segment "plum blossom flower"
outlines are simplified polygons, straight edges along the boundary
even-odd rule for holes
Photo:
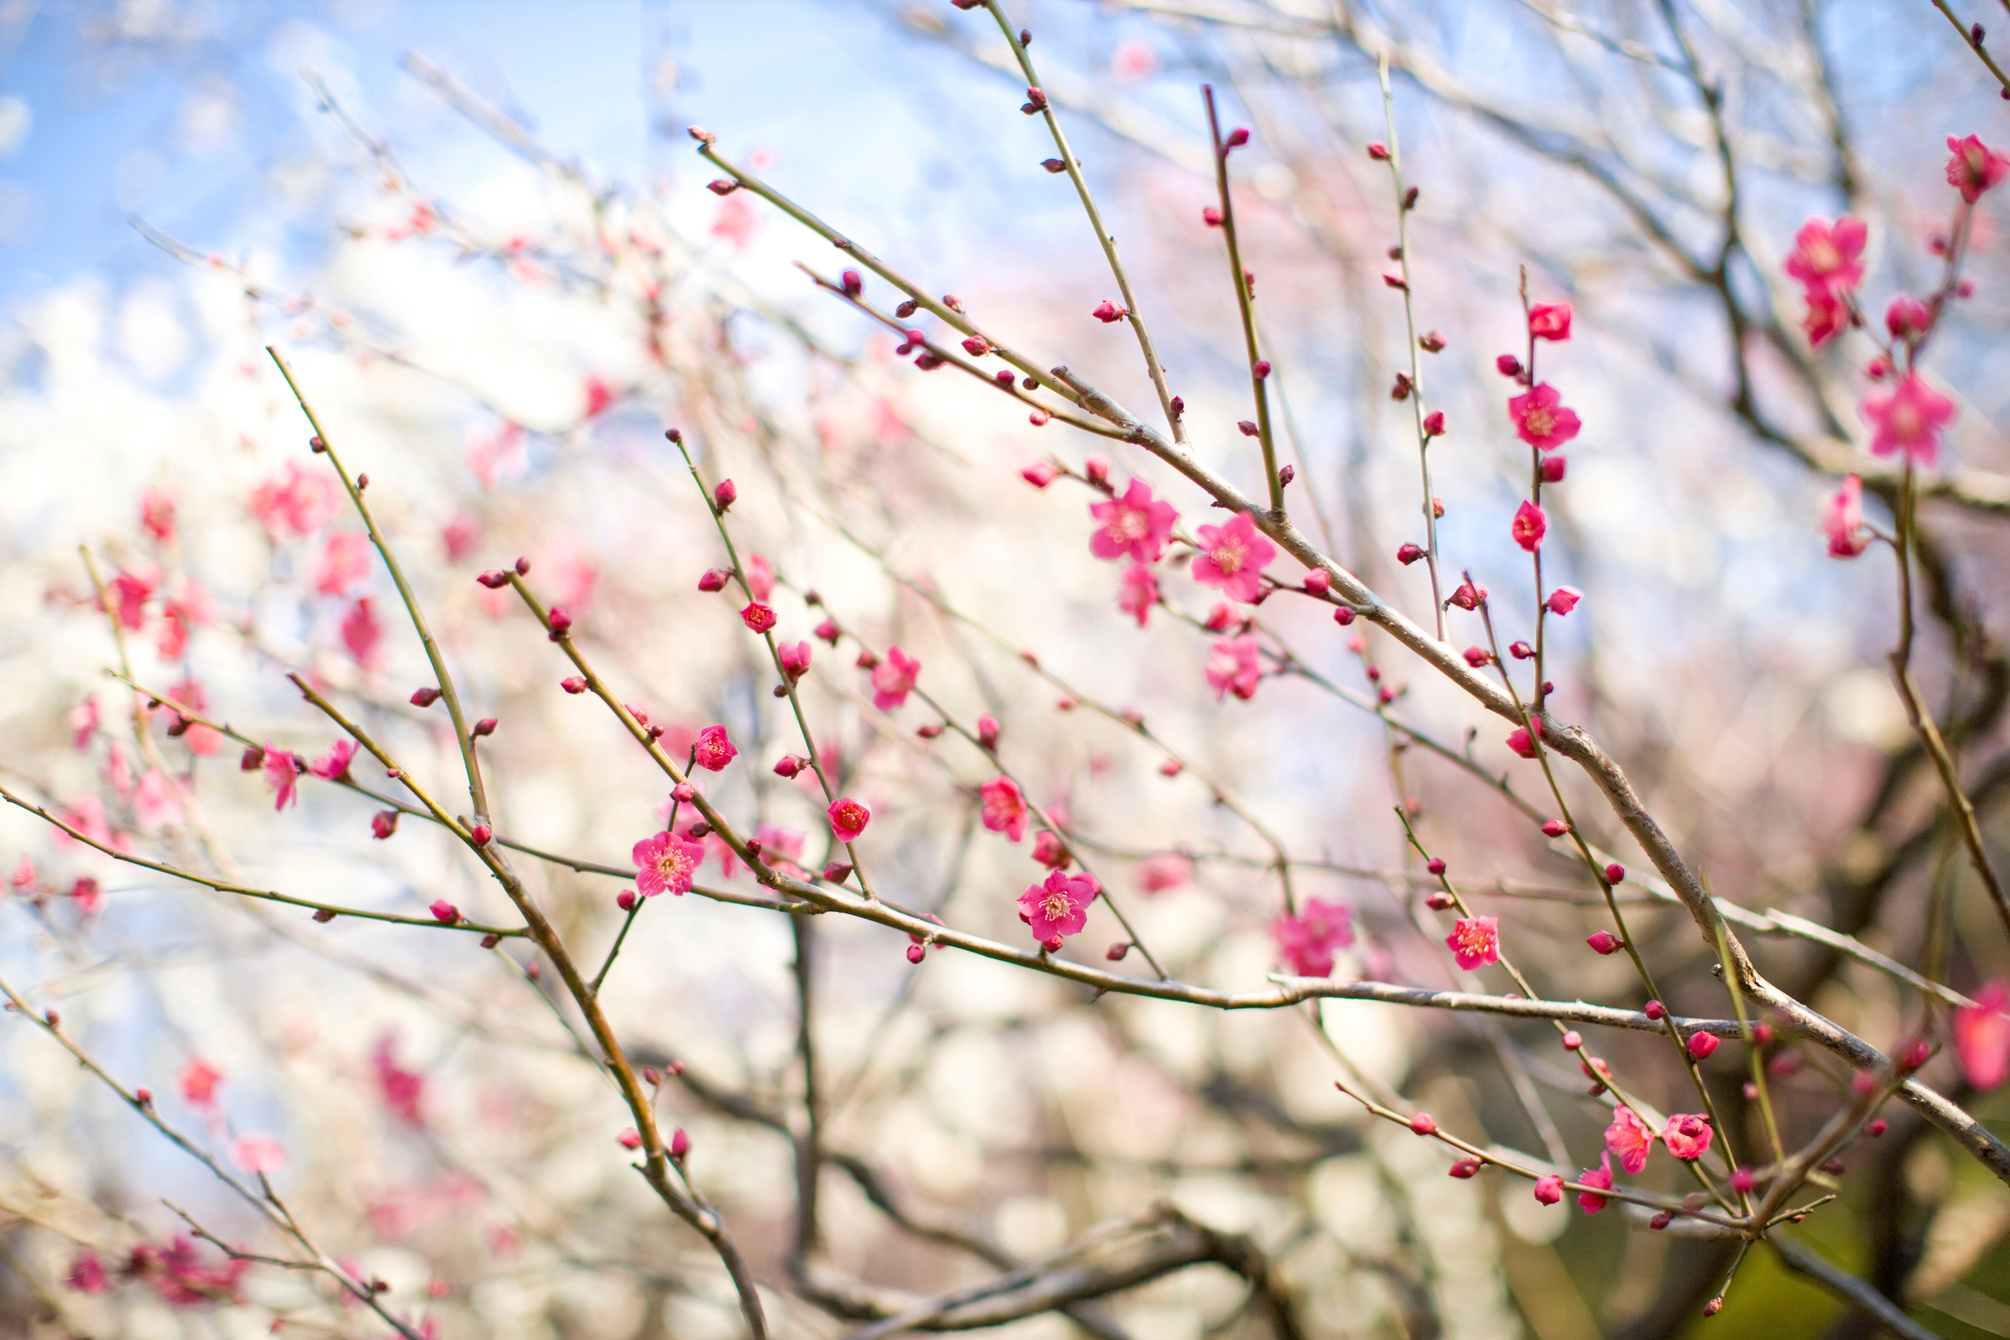
[[[797,877],[807,877],[796,862],[800,860],[805,842],[805,833],[793,830],[786,830],[765,821],[757,826],[755,840],[760,844],[762,863]]]
[[[767,602],[777,583],[771,566],[766,558],[758,554],[751,554],[747,561],[744,576],[749,591],[754,601]]]
[[[1874,455],[1886,456],[1901,452],[1910,460],[1922,466],[1932,466],[1938,458],[1940,432],[1956,417],[1957,409],[1952,400],[1934,391],[1919,375],[1908,373],[1888,394],[1866,397],[1861,410],[1874,427],[1871,448]]]
[[[1191,876],[1191,863],[1187,857],[1174,853],[1165,853],[1148,857],[1139,862],[1136,871],[1138,881],[1147,895],[1153,895],[1185,884]]]
[[[1560,616],[1568,615],[1582,599],[1582,593],[1573,587],[1564,584],[1551,592],[1545,603],[1550,613]]]
[[[277,1140],[269,1136],[254,1134],[239,1136],[231,1145],[230,1154],[232,1162],[245,1171],[256,1174],[264,1174],[276,1171],[285,1165],[287,1155],[284,1146]]]
[[[1511,534],[1516,543],[1527,552],[1534,553],[1540,546],[1546,532],[1547,524],[1546,515],[1540,507],[1531,501],[1525,500],[1519,506],[1512,523]]]
[[[275,811],[282,810],[290,803],[297,803],[297,779],[300,761],[294,753],[266,746],[261,766],[268,783],[275,791]]]
[[[1205,670],[1208,685],[1217,692],[1218,701],[1224,701],[1227,694],[1232,691],[1238,699],[1247,700],[1253,697],[1262,676],[1262,668],[1258,653],[1258,638],[1252,634],[1216,639]]]
[[[63,823],[99,845],[109,846],[114,843],[114,835],[110,826],[103,801],[96,794],[86,793],[60,811],[59,816]],[[59,841],[66,844],[76,842],[69,834],[59,831],[57,835]]]
[[[1027,826],[1029,813],[1021,788],[1009,777],[1000,776],[984,784],[979,788],[983,803],[982,818],[986,830],[1004,833],[1010,841],[1016,843],[1022,840]]]
[[[1043,830],[1036,834],[1032,856],[1035,861],[1052,869],[1066,869],[1073,861],[1072,855],[1063,841],[1052,830]]]
[[[176,499],[173,490],[162,488],[150,488],[143,493],[141,503],[141,525],[157,542],[168,543],[174,538],[176,528],[175,521]]]
[[[1846,214],[1831,224],[1816,218],[1809,218],[1796,233],[1795,246],[1784,264],[1785,273],[1802,282],[1811,305],[1819,298],[1831,300],[1856,286],[1862,280],[1863,270],[1861,259],[1867,238],[1867,229],[1862,221]]]
[[[345,649],[357,664],[367,670],[374,664],[382,636],[382,626],[374,611],[371,598],[366,596],[356,601],[341,621],[340,633]]]
[[[1965,1078],[1978,1090],[1987,1090],[2001,1085],[2010,1071],[2010,995],[2002,980],[1992,980],[1974,994],[1975,1006],[1957,1008],[1952,1019],[1953,1044]]]
[[[1446,937],[1446,942],[1453,952],[1460,969],[1471,970],[1499,960],[1498,918],[1489,916],[1457,919],[1453,933]]]
[[[1121,610],[1134,616],[1140,628],[1146,626],[1149,612],[1158,602],[1160,593],[1153,569],[1141,563],[1135,563],[1124,572],[1117,601]]]
[[[1661,1138],[1671,1154],[1680,1159],[1691,1160],[1700,1158],[1709,1148],[1713,1135],[1708,1116],[1698,1114],[1675,1114],[1670,1117],[1661,1134]]]
[[[1609,1189],[1613,1186],[1614,1179],[1612,1173],[1609,1153],[1601,1153],[1601,1167],[1583,1171],[1577,1180],[1581,1186]],[[1608,1201],[1607,1197],[1588,1191],[1581,1191],[1578,1198],[1581,1209],[1586,1213],[1595,1213],[1604,1208]]]
[[[1950,155],[1945,174],[1949,184],[1957,188],[1965,202],[1972,204],[2010,172],[2010,159],[1990,149],[1974,134],[1962,140],[1950,135],[1946,140]]]
[[[777,650],[780,666],[788,681],[793,684],[807,674],[812,661],[812,647],[806,639],[793,644],[785,642],[779,644]]]
[[[1144,481],[1133,478],[1123,496],[1092,504],[1089,511],[1100,526],[1091,536],[1090,545],[1093,554],[1100,559],[1115,560],[1128,556],[1137,563],[1150,564],[1161,558],[1178,514],[1176,508],[1169,502],[1154,500],[1151,488]]]
[[[1533,1189],[1533,1193],[1538,1202],[1546,1206],[1560,1203],[1563,1193],[1563,1179],[1560,1175],[1551,1174],[1537,1178]]]
[[[308,766],[308,771],[317,777],[327,780],[337,780],[347,773],[351,761],[357,752],[358,746],[353,740],[337,740],[325,751],[314,759]]]
[[[360,532],[336,531],[328,536],[315,566],[313,580],[314,588],[323,595],[342,596],[368,579],[370,572],[370,542],[368,536]]]
[[[1534,338],[1560,342],[1569,340],[1573,307],[1566,301],[1554,304],[1536,304],[1531,307],[1528,314],[1529,331]]]
[[[726,728],[722,725],[712,725],[701,730],[693,747],[695,765],[716,772],[723,770],[739,752],[728,738]]]
[[[1923,334],[1932,323],[1932,312],[1925,304],[1908,295],[1900,294],[1893,298],[1886,311],[1885,318],[1887,329],[1895,340],[1908,340]]]
[[[1220,589],[1228,598],[1244,603],[1255,603],[1261,589],[1261,569],[1274,559],[1277,551],[1272,543],[1258,532],[1248,513],[1239,513],[1225,525],[1219,527],[1203,525],[1196,528],[1201,548],[1192,565],[1193,577],[1204,585]]]
[[[254,489],[249,500],[250,511],[265,525],[269,538],[276,541],[287,533],[303,536],[313,533],[334,517],[341,506],[334,483],[324,474],[303,470],[298,462],[287,462],[283,476],[274,476]]]
[[[142,828],[163,828],[182,823],[184,816],[183,807],[164,775],[156,769],[149,769],[141,778],[133,793],[133,802],[138,823]]]
[[[84,1249],[78,1254],[65,1278],[65,1286],[73,1291],[91,1295],[100,1295],[109,1291],[110,1285],[104,1266],[96,1254],[88,1249]]]
[[[1539,751],[1527,727],[1517,727],[1506,739],[1506,743],[1512,752],[1524,759],[1535,759],[1539,757]]]
[[[1861,555],[1872,541],[1872,536],[1865,531],[1861,508],[1862,482],[1859,476],[1853,474],[1845,477],[1838,491],[1825,508],[1822,526],[1828,537],[1828,555],[1834,558],[1848,559]]]
[[[1021,920],[1028,925],[1036,939],[1051,950],[1058,948],[1063,937],[1081,932],[1085,925],[1088,906],[1100,891],[1095,879],[1085,876],[1072,876],[1055,869],[1039,884],[1029,885],[1017,901]]]
[[[185,1236],[178,1236],[167,1250],[145,1242],[131,1252],[127,1272],[146,1281],[169,1307],[187,1307],[236,1303],[238,1287],[251,1262],[238,1257],[211,1265],[201,1264],[194,1241]]]
[[[1827,291],[1811,291],[1806,295],[1808,305],[1801,324],[1812,348],[1819,348],[1839,333],[1847,323],[1847,313],[1841,301]]]
[[[888,648],[887,659],[873,668],[871,677],[875,707],[882,711],[890,711],[900,708],[915,685],[922,664],[897,645]]]
[[[420,1073],[402,1067],[395,1058],[396,1040],[395,1034],[387,1032],[379,1037],[372,1052],[371,1065],[379,1092],[387,1108],[407,1126],[417,1128],[424,1125],[422,1109],[424,1078]]]
[[[870,810],[864,803],[849,797],[841,797],[829,806],[826,813],[834,834],[842,842],[848,843],[856,840],[863,832],[871,818]]]
[[[74,748],[81,750],[86,748],[100,723],[100,709],[95,696],[84,700],[68,714],[67,723],[71,730]]]
[[[215,615],[214,606],[205,588],[194,577],[183,580],[180,596],[164,599],[162,610],[163,623],[156,646],[163,659],[173,659],[181,656],[186,648],[190,628],[211,622]]]
[[[1333,969],[1336,949],[1350,946],[1354,942],[1350,924],[1351,910],[1344,904],[1316,898],[1307,900],[1299,914],[1282,913],[1272,921],[1271,931],[1280,955],[1297,976],[1328,977]]]
[[[216,1088],[223,1078],[223,1074],[198,1057],[191,1057],[180,1072],[178,1083],[183,1097],[192,1107],[207,1108],[214,1105]]]
[[[473,515],[463,512],[455,515],[441,531],[441,542],[448,563],[459,563],[474,551],[480,540],[480,522]]]
[[[1581,421],[1574,411],[1562,405],[1560,394],[1546,382],[1535,386],[1523,395],[1511,398],[1507,405],[1521,440],[1541,450],[1552,450],[1575,438],[1581,429]]]
[[[1621,1105],[1615,1111],[1614,1118],[1605,1131],[1606,1148],[1610,1153],[1618,1156],[1624,1170],[1630,1174],[1637,1174],[1644,1169],[1656,1136],[1632,1109]]]
[[[749,630],[758,634],[767,632],[776,626],[778,620],[775,611],[769,606],[758,601],[752,601],[739,612],[743,622]]]
[[[633,846],[631,856],[637,868],[637,886],[644,898],[654,897],[666,892],[679,896],[689,891],[705,851],[703,844],[665,831],[644,839]]]

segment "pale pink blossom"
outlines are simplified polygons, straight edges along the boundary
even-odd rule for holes
[[[1135,39],[1128,39],[1118,44],[1112,54],[1109,66],[1111,76],[1121,82],[1135,82],[1149,77],[1157,69],[1158,61],[1151,47]]]
[[[729,740],[726,729],[723,725],[710,725],[701,730],[693,747],[695,765],[716,772],[721,771],[737,756],[738,750]]]
[[[191,1057],[185,1064],[178,1078],[180,1091],[185,1101],[195,1108],[207,1108],[214,1105],[216,1088],[223,1078],[222,1072],[211,1066],[199,1057]]]
[[[230,1150],[231,1161],[244,1171],[260,1175],[278,1171],[285,1164],[287,1157],[285,1147],[277,1140],[266,1135],[248,1134],[233,1140]]]
[[[86,793],[59,811],[59,819],[91,841],[104,846],[114,846],[114,835],[110,827],[103,801],[95,794]],[[59,831],[58,838],[62,843],[73,843],[75,839]]]
[[[140,780],[132,795],[137,821],[142,828],[162,828],[181,824],[184,818],[183,807],[166,777],[156,769],[149,769]]]
[[[1994,1089],[2010,1075],[2010,1012],[2010,990],[1999,980],[1992,980],[1975,993],[1975,1006],[1955,1009],[1952,1020],[1953,1045],[1964,1075],[1972,1086],[1979,1090]]]
[[[759,219],[743,194],[735,193],[721,201],[710,229],[712,235],[728,241],[737,249],[744,250],[759,227]]]
[[[1080,932],[1085,926],[1088,906],[1100,891],[1094,879],[1082,875],[1072,876],[1055,869],[1039,884],[1029,885],[1017,901],[1021,920],[1029,926],[1035,939],[1051,950],[1058,948],[1062,937]]]
[[[173,490],[166,488],[150,488],[143,493],[141,503],[141,525],[157,542],[166,543],[173,541],[176,530],[176,498]]]
[[[1346,905],[1317,898],[1306,900],[1299,914],[1281,913],[1272,921],[1271,932],[1280,956],[1296,976],[1328,977],[1333,969],[1336,949],[1352,946],[1353,938],[1350,923],[1351,911]]]
[[[323,473],[303,470],[298,462],[288,462],[282,475],[272,477],[254,489],[249,500],[250,511],[264,524],[270,538],[276,541],[289,533],[302,536],[313,533],[334,517],[341,505],[336,484]]]
[[[1582,1172],[1577,1180],[1581,1186],[1610,1189],[1614,1182],[1609,1153],[1601,1153],[1601,1167]],[[1603,1209],[1608,1202],[1608,1198],[1590,1191],[1581,1191],[1578,1198],[1581,1209],[1586,1213],[1595,1213]]]
[[[308,772],[325,780],[338,780],[347,774],[351,762],[359,747],[353,740],[338,739],[308,765]]]
[[[344,596],[353,588],[366,582],[370,574],[370,539],[362,532],[336,531],[327,536],[314,570],[313,583],[317,591],[325,595]]]
[[[1920,376],[1908,373],[1889,393],[1866,397],[1861,412],[1873,424],[1872,454],[1886,456],[1901,452],[1911,461],[1922,466],[1932,466],[1938,458],[1940,433],[1958,414],[1954,402],[1931,388]]]
[[[513,475],[525,468],[528,462],[524,430],[519,424],[506,423],[494,429],[477,429],[470,432],[466,456],[469,464],[484,492],[496,489],[506,466]]]
[[[1456,919],[1454,931],[1445,938],[1460,968],[1470,970],[1499,961],[1498,918],[1489,916]]]
[[[1223,701],[1230,691],[1243,701],[1253,697],[1263,674],[1258,652],[1258,638],[1251,633],[1238,636],[1216,639],[1205,669],[1208,685],[1217,692],[1218,701]]]
[[[130,570],[117,573],[110,584],[119,623],[127,629],[136,630],[144,626],[145,619],[144,608],[160,585],[160,569],[152,563],[141,563]]]
[[[1689,1160],[1699,1159],[1708,1149],[1714,1135],[1707,1116],[1699,1114],[1676,1114],[1670,1116],[1661,1134],[1661,1138],[1671,1154],[1680,1159]]]
[[[481,539],[480,521],[470,513],[457,513],[441,530],[441,542],[448,563],[459,563],[473,553]]]
[[[806,877],[796,862],[800,861],[804,847],[806,835],[799,831],[787,830],[763,821],[757,827],[755,839],[761,846],[761,860],[767,865],[797,877]]]
[[[146,1281],[170,1307],[184,1308],[236,1303],[238,1287],[251,1262],[240,1257],[208,1265],[202,1263],[195,1243],[185,1236],[178,1236],[167,1250],[145,1242],[131,1252],[126,1271]]]
[[[1784,263],[1785,273],[1803,283],[1811,306],[1819,298],[1831,300],[1858,285],[1864,273],[1861,258],[1867,238],[1867,229],[1861,220],[1845,215],[1831,224],[1819,219],[1809,218],[1796,233],[1794,248]]]
[[[1974,134],[1962,139],[1952,136],[1947,137],[1947,147],[1951,151],[1945,174],[1949,184],[1957,188],[1965,202],[1972,204],[2010,172],[2010,159],[1990,149]]]
[[[1824,512],[1822,526],[1828,537],[1828,554],[1833,558],[1852,559],[1864,552],[1873,540],[1864,527],[1861,508],[1862,482],[1859,476],[1853,474],[1845,477],[1837,493],[1828,503]]]
[[[357,600],[343,616],[340,626],[340,634],[345,650],[358,665],[368,671],[375,664],[383,634],[382,626],[376,614],[370,597],[366,596]]]
[[[1200,525],[1196,531],[1201,550],[1190,565],[1194,579],[1205,585],[1220,589],[1229,599],[1254,604],[1261,590],[1261,569],[1274,559],[1277,551],[1274,545],[1260,533],[1248,513],[1239,513],[1223,526]]]
[[[744,576],[749,592],[755,601],[767,602],[777,584],[769,561],[759,554],[751,554],[746,562]]]
[[[387,1108],[407,1126],[417,1128],[424,1124],[422,1106],[424,1091],[424,1077],[417,1072],[403,1068],[395,1059],[396,1039],[394,1034],[387,1032],[380,1036],[373,1050],[371,1064],[379,1092]]]
[[[1604,1136],[1607,1151],[1619,1157],[1622,1168],[1629,1174],[1638,1174],[1644,1169],[1656,1136],[1632,1109],[1622,1105],[1617,1108]]]
[[[87,1249],[82,1249],[74,1260],[65,1278],[65,1286],[73,1291],[90,1295],[101,1295],[109,1292],[110,1284],[102,1263],[95,1253]]]
[[[689,890],[705,852],[703,845],[672,833],[665,832],[654,835],[635,844],[630,855],[638,869],[637,886],[644,898],[654,897],[666,892],[680,896]]]
[[[875,707],[883,712],[900,708],[915,685],[922,663],[910,656],[897,644],[888,649],[886,659],[873,668],[871,675]]]
[[[267,746],[260,766],[267,782],[275,792],[275,810],[282,810],[290,803],[297,803],[298,757],[293,753]]]
[[[1529,330],[1533,338],[1560,342],[1569,340],[1573,310],[1571,304],[1567,301],[1554,304],[1538,304],[1531,306],[1528,315]]]
[[[1847,310],[1841,301],[1827,291],[1810,291],[1807,295],[1807,310],[1800,322],[1812,348],[1819,348],[1842,331],[1847,324]]]
[[[1150,564],[1161,558],[1179,513],[1170,502],[1154,500],[1151,488],[1143,481],[1134,478],[1122,496],[1091,504],[1091,515],[1099,524],[1090,541],[1091,552],[1099,559],[1113,560],[1129,557],[1136,563]]]
[[[73,747],[80,750],[86,748],[100,725],[100,710],[96,697],[91,697],[84,700],[68,714],[67,723],[72,732]]]
[[[611,406],[615,398],[614,391],[604,379],[597,375],[590,375],[584,383],[585,417],[589,419],[596,418]]]
[[[163,623],[156,646],[163,659],[173,659],[181,656],[186,647],[190,628],[210,623],[215,618],[215,608],[205,588],[195,578],[187,578],[182,583],[180,596],[163,601]]]
[[[37,876],[33,859],[24,854],[19,859],[15,868],[9,878],[10,887],[18,892],[30,888],[35,884]]]
[[[1547,519],[1543,510],[1533,502],[1525,500],[1519,506],[1511,526],[1511,534],[1516,543],[1526,551],[1532,553],[1540,547],[1547,529]]]
[[[1150,611],[1158,602],[1160,594],[1154,571],[1143,564],[1134,564],[1125,571],[1122,578],[1118,598],[1119,608],[1136,618],[1139,627],[1146,627]]]
[[[829,805],[826,814],[834,833],[841,842],[849,843],[856,840],[863,832],[871,818],[871,812],[864,803],[849,797],[843,797]]]
[[[1029,820],[1029,810],[1020,787],[1012,778],[1001,776],[985,783],[979,788],[982,799],[982,820],[986,830],[1005,833],[1009,841],[1016,843],[1022,840]]]
[[[1146,895],[1153,895],[1184,885],[1191,878],[1191,861],[1186,857],[1176,853],[1164,853],[1148,857],[1139,862],[1136,871],[1138,880]]]
[[[1552,450],[1574,439],[1581,429],[1581,422],[1576,413],[1561,404],[1560,394],[1546,382],[1535,386],[1523,395],[1511,398],[1508,403],[1510,414],[1516,425],[1517,434],[1524,442],[1541,450]]]

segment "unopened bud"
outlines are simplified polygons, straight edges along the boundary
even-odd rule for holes
[[[439,700],[443,695],[441,690],[436,687],[426,686],[414,691],[409,700],[412,705],[421,708],[428,708]]]
[[[1443,350],[1447,345],[1447,339],[1441,331],[1433,330],[1418,338],[1419,346],[1427,352],[1435,353]]]
[[[1367,147],[1367,153],[1371,160],[1380,161],[1389,161],[1390,155],[1385,146],[1379,142],[1372,142]]]
[[[714,497],[717,512],[724,514],[737,499],[737,488],[730,478],[721,481],[715,488]]]
[[[1249,142],[1250,132],[1245,128],[1238,127],[1230,132],[1224,142],[1224,149],[1230,150],[1244,146]]]
[[[1105,952],[1105,958],[1109,961],[1122,961],[1127,955],[1131,947],[1129,942],[1119,941],[1111,944]]]
[[[1433,411],[1426,415],[1423,422],[1424,432],[1427,437],[1434,437],[1443,435],[1446,431],[1446,420],[1443,411]]]
[[[976,732],[979,745],[986,750],[995,750],[999,741],[1000,725],[996,718],[985,714],[978,719]]]
[[[476,579],[484,587],[493,590],[508,585],[508,576],[503,570],[491,570],[479,574]]]
[[[585,678],[578,676],[571,676],[561,681],[561,688],[567,693],[575,696],[586,692],[589,686]]]
[[[1421,1136],[1427,1136],[1435,1134],[1438,1130],[1438,1125],[1432,1116],[1426,1112],[1417,1112],[1411,1116],[1408,1123],[1413,1132]]]
[[[1059,174],[1065,171],[1067,164],[1061,158],[1050,158],[1042,161],[1041,166],[1051,174]]]
[[[498,723],[497,718],[482,718],[470,730],[470,738],[478,738],[492,735],[496,730]]]
[[[1562,1045],[1566,1050],[1577,1051],[1583,1046],[1583,1040],[1581,1034],[1574,1030],[1563,1033],[1560,1040]]]
[[[549,629],[549,639],[554,642],[566,640],[573,622],[571,617],[562,607],[552,607],[547,613],[547,622]]]
[[[1566,458],[1561,455],[1551,455],[1543,459],[1540,466],[1540,472],[1543,482],[1553,484],[1562,482],[1565,477],[1567,466]]]
[[[833,861],[826,865],[822,873],[824,879],[830,883],[843,884],[848,880],[853,871],[853,867],[848,863]]]
[[[1406,566],[1412,564],[1425,556],[1425,550],[1412,542],[1406,542],[1397,550],[1396,557],[1398,562]]]
[[[1719,1046],[1719,1039],[1712,1034],[1700,1031],[1690,1035],[1686,1048],[1692,1058],[1699,1061],[1708,1058]]]
[[[1518,358],[1512,354],[1502,354],[1496,358],[1496,368],[1501,375],[1509,377],[1519,377],[1524,369]]]
[[[1604,870],[1604,878],[1608,884],[1617,885],[1623,882],[1626,876],[1625,868],[1616,861],[1607,865]]]
[[[1447,868],[1446,862],[1441,858],[1433,857],[1426,862],[1426,869],[1432,876],[1442,876]]]
[[[1610,955],[1624,948],[1624,942],[1607,930],[1599,930],[1587,937],[1587,945],[1601,955]]]
[[[862,291],[862,279],[858,272],[854,270],[847,269],[841,273],[841,289],[848,296],[857,297]]]

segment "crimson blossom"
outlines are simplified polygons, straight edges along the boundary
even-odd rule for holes
[[[1308,899],[1299,914],[1282,913],[1273,921],[1271,931],[1281,956],[1296,975],[1307,977],[1329,977],[1334,967],[1336,949],[1350,947],[1354,938],[1350,927],[1351,910],[1344,904],[1316,898]]]
[[[1097,882],[1091,877],[1084,875],[1071,876],[1060,870],[1053,870],[1041,884],[1029,885],[1017,901],[1021,920],[1029,926],[1035,938],[1050,951],[1059,950],[1063,937],[1081,932],[1086,924],[1087,908],[1100,891]]]

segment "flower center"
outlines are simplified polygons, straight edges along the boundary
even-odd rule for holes
[[[1824,238],[1808,246],[1806,253],[1810,267],[1818,273],[1830,273],[1840,268],[1842,261],[1841,254],[1831,240]]]
[[[1073,912],[1070,901],[1064,893],[1049,893],[1041,903],[1042,914],[1048,921],[1058,921],[1066,918]]]
[[[1532,435],[1538,437],[1546,437],[1551,435],[1554,425],[1554,417],[1550,410],[1541,406],[1535,406],[1528,411],[1523,420],[1524,428]]]
[[[1225,574],[1234,574],[1242,568],[1247,545],[1235,540],[1224,540],[1209,551],[1208,558]]]
[[[1142,539],[1150,534],[1150,520],[1142,510],[1132,509],[1123,509],[1118,512],[1111,528],[1117,538],[1128,540]]]
[[[1901,399],[1893,408],[1889,420],[1890,426],[1896,436],[1906,441],[1920,436],[1924,427],[1922,418],[1916,406]]]

